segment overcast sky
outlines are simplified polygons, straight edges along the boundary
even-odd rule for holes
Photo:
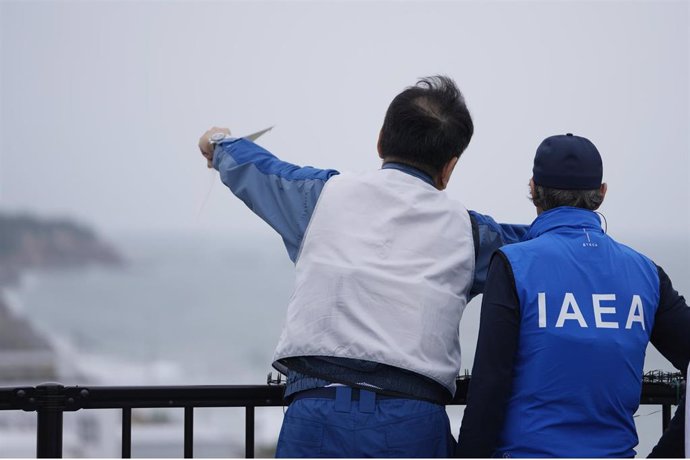
[[[0,209],[70,216],[91,223],[106,234],[126,231],[271,232],[220,184],[215,181],[195,147],[200,134],[211,125],[229,126],[238,136],[272,125],[277,126],[259,142],[281,158],[298,164],[355,171],[379,167],[375,144],[387,105],[396,94],[422,76],[442,73],[454,78],[464,93],[475,122],[475,135],[447,190],[469,207],[492,215],[501,221],[531,222],[535,212],[526,197],[534,150],[545,136],[568,132],[589,137],[601,151],[609,193],[602,209],[614,236],[642,235],[681,238],[687,255],[690,229],[689,2],[680,1],[538,2],[506,1],[410,2],[122,1],[0,1]]]

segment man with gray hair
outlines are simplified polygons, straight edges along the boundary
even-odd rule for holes
[[[606,235],[596,213],[606,194],[601,157],[595,146],[585,138],[570,134],[547,137],[537,149],[530,188],[537,215],[523,242],[500,248],[491,259],[482,305],[479,336],[465,413],[459,435],[458,457],[633,457],[638,440],[633,417],[639,405],[646,346],[650,342],[678,369],[686,372],[690,358],[690,311],[684,299],[674,289],[667,274],[650,259]]]

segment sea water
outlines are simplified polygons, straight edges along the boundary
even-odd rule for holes
[[[293,267],[278,236],[264,234],[182,235],[139,234],[118,236],[114,241],[128,262],[121,268],[90,267],[70,270],[31,273],[16,293],[21,309],[39,329],[69,350],[69,358],[93,380],[89,384],[112,385],[203,385],[264,384],[283,321],[294,278]],[[244,409],[196,409],[195,414],[195,456],[243,456]],[[172,457],[181,455],[182,431],[182,410],[167,409],[144,412],[138,417],[145,429],[133,428],[133,456]],[[680,293],[690,292],[687,244],[685,240],[657,242],[630,241],[632,246],[647,253],[666,269]],[[646,456],[661,434],[660,406],[641,406],[636,417],[640,439],[637,455]],[[257,412],[257,444],[260,451],[271,453],[282,421],[283,408],[259,408]],[[479,320],[480,297],[469,304],[461,325],[463,368],[471,369]],[[645,369],[672,370],[672,366],[650,347]],[[448,410],[456,436],[462,415],[462,406],[450,406]],[[62,381],[66,385],[85,384],[79,381]],[[162,424],[146,423],[157,419],[171,422]],[[102,456],[111,456],[119,453],[105,452]]]
[[[62,359],[71,361],[80,371],[71,381],[60,381],[66,385],[206,385],[265,384],[293,282],[293,267],[278,236],[174,235],[125,235],[113,239],[126,261],[124,267],[110,268],[96,266],[58,271],[33,271],[26,276],[21,286],[12,292],[12,308],[20,310],[45,335],[62,350]],[[195,455],[200,456],[234,457],[244,453],[244,408],[196,409],[195,414]],[[134,410],[133,419],[146,422],[167,421],[172,423],[142,423],[132,430],[133,455],[147,457],[173,457],[182,455],[182,410]],[[282,419],[282,408],[257,408],[256,413],[257,453],[265,446],[268,452],[275,443]],[[176,421],[180,429],[168,429]],[[85,374],[89,382],[80,381]]]

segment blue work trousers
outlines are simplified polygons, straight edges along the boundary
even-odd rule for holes
[[[404,458],[421,457],[452,457],[456,444],[451,432],[448,417],[444,406],[420,400],[384,397],[379,397],[373,392],[336,386],[334,398],[316,396],[299,398],[291,403],[285,415],[277,446],[276,457],[286,458],[324,457],[328,458],[341,457],[353,458],[372,457]]]

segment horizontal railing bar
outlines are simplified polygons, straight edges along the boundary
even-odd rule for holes
[[[62,397],[61,401],[51,400],[50,405],[58,405],[63,411],[72,411],[84,409],[158,408],[167,407],[279,407],[285,405],[283,398],[284,385],[218,385],[216,386],[95,386],[91,387],[71,386],[64,387],[61,391]],[[0,410],[15,410],[34,411],[46,404],[35,387],[5,388],[0,387]],[[678,388],[672,385],[660,383],[643,383],[640,404],[649,405],[678,404],[679,396]],[[458,379],[456,397],[448,404],[457,405],[465,405],[469,379]]]
[[[243,386],[130,386],[108,387],[103,386],[83,387],[63,387],[62,392],[63,397],[61,409],[71,411],[82,409],[144,408],[177,407],[244,407],[248,405],[259,406],[283,406],[284,387],[263,385]],[[39,395],[34,387],[11,388],[0,388],[0,410],[19,410],[32,411],[37,409],[42,403]]]

